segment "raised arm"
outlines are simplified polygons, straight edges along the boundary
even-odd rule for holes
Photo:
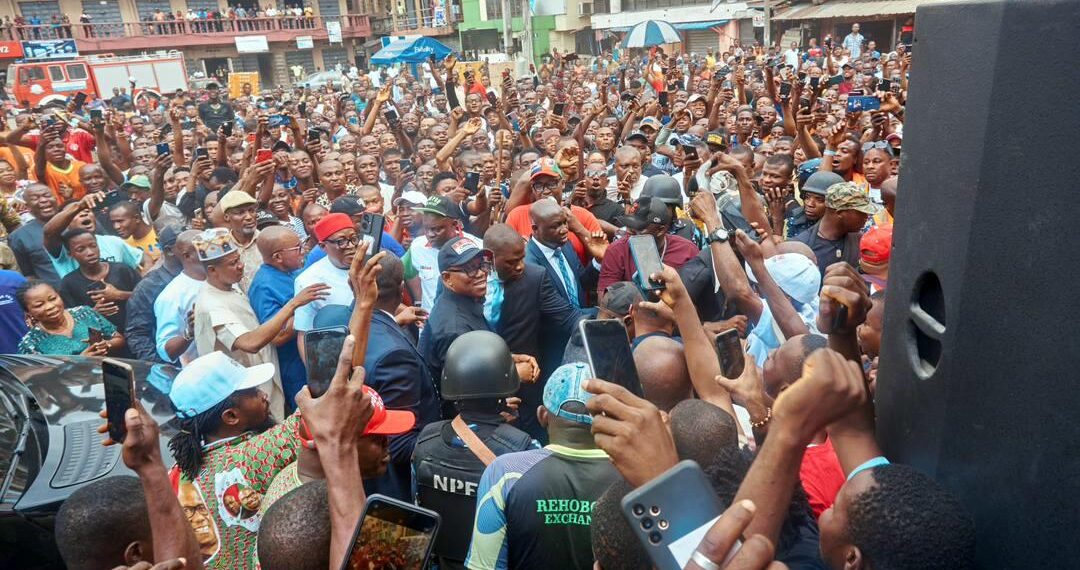
[[[724,242],[714,242],[709,245],[711,254],[714,274],[720,288],[729,302],[733,302],[740,313],[746,315],[751,324],[757,324],[764,306],[760,299],[750,287],[748,279],[731,246],[730,238]],[[698,192],[691,200],[690,208],[694,217],[703,221],[709,235],[724,227],[717,209],[715,199],[710,192]]]
[[[300,291],[281,308],[271,319],[252,330],[237,337],[233,344],[232,349],[254,354],[270,343],[293,315],[296,309],[318,299],[322,299],[328,294],[329,286],[321,283],[312,285]]]
[[[120,168],[117,167],[112,158],[112,151],[109,144],[105,139],[104,128],[104,124],[99,122],[93,125],[93,133],[95,138],[99,163],[102,169],[106,174],[115,184],[119,185],[124,182],[124,175]]]
[[[785,338],[789,338],[810,332],[809,328],[795,310],[787,296],[771,276],[764,264],[764,257],[760,245],[748,236],[741,230],[735,230],[735,242],[740,252],[747,261],[757,280],[759,289],[764,295],[768,303],[768,309],[773,319],[779,327]]]

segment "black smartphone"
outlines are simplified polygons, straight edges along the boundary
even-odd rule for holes
[[[780,96],[783,100],[789,98],[792,90],[792,86],[789,82],[784,82],[780,84]]]
[[[498,102],[498,98],[497,97],[493,91],[488,91],[486,95],[487,95],[487,99],[490,105],[495,106],[496,106]]]
[[[708,479],[698,464],[691,460],[683,460],[656,478],[626,494],[620,502],[624,515],[641,542],[657,570],[680,570],[686,566],[707,532],[723,513],[723,505]],[[729,559],[742,544],[738,541],[727,555]]]
[[[87,99],[87,93],[79,91],[73,98],[73,102],[74,110],[78,110],[82,108],[85,103]]]
[[[309,129],[307,133],[307,140],[312,142],[321,141],[321,135],[319,131],[315,129]]]
[[[171,153],[170,146],[166,141],[161,143],[157,143],[156,150],[158,155],[166,155]]]
[[[348,328],[343,327],[329,327],[310,330],[304,335],[304,352],[306,359],[307,382],[311,396],[316,399],[326,392],[335,373],[340,355],[345,339],[348,334]]]
[[[691,145],[681,145],[684,153],[685,159],[690,160],[697,160],[698,158],[697,148]]]
[[[267,124],[270,128],[276,127],[287,126],[291,124],[291,122],[288,116],[280,114],[273,114],[268,117]]]
[[[556,102],[553,107],[553,114],[558,116],[562,116],[565,110],[566,104],[563,102]]]
[[[104,333],[100,330],[89,326],[88,331],[88,338],[87,342],[92,345],[101,342],[105,340]],[[96,290],[92,286],[89,290]]]
[[[463,185],[468,191],[470,195],[476,195],[479,189],[480,177],[480,173],[471,171],[466,173],[464,180]]]
[[[639,397],[644,397],[626,330],[622,322],[616,319],[601,319],[579,321],[579,329],[593,376],[600,379],[620,385],[627,389]]]
[[[666,108],[668,104],[669,99],[667,91],[661,91],[658,96],[658,99],[661,107]]]
[[[410,159],[403,158],[398,160],[400,172],[404,173],[413,169],[413,165]]]
[[[663,270],[662,263],[654,238],[650,235],[634,235],[629,238],[628,244],[636,269],[634,276],[635,283],[649,297],[648,293],[664,289],[663,284],[652,281],[650,276]]]
[[[849,113],[867,111],[879,110],[881,101],[875,96],[848,96],[847,103],[847,112]]]
[[[888,79],[880,79],[877,89],[878,91],[887,92],[891,90],[892,82]]]
[[[208,153],[208,149],[204,147],[197,147],[194,152],[193,156],[195,160],[202,158],[207,158],[209,157]]]
[[[807,76],[807,72],[801,71],[797,73],[797,78],[799,82],[805,82]]]
[[[357,568],[390,568],[406,570],[421,570],[427,567],[440,523],[440,515],[433,511],[379,494],[368,495],[362,516],[353,535],[349,556],[344,560],[341,570]]]
[[[301,117],[306,117],[307,115],[307,106],[306,102],[302,102],[300,103],[299,103],[297,108],[298,112]]]
[[[720,332],[715,339],[715,344],[719,359],[722,374],[727,378],[733,379],[737,378],[742,374],[744,367],[744,355],[740,341],[739,333],[737,329],[733,328]]]
[[[90,118],[92,123],[99,123],[103,121],[103,112],[99,109],[91,109],[90,112]]]
[[[383,215],[366,212],[362,216],[360,226],[360,238],[364,244],[363,257],[364,264],[381,249],[381,242],[385,224],[385,218]]]
[[[816,89],[818,88],[820,81],[820,77],[818,76],[812,76],[814,77],[810,77],[809,84],[811,88]]]
[[[398,121],[398,116],[397,111],[392,108],[388,108],[384,111],[384,115],[388,123],[393,124]]]
[[[133,370],[131,366],[123,362],[105,357],[101,362],[109,437],[116,443],[122,443],[126,435],[125,414],[128,409],[134,407],[135,387]]]
[[[829,78],[826,84],[828,86],[834,86],[839,85],[843,82],[844,78],[843,74],[839,74]]]
[[[232,136],[234,125],[233,121],[228,121],[222,124],[222,128],[223,134],[227,137]]]

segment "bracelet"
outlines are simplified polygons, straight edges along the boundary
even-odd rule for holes
[[[752,421],[751,426],[754,430],[762,428],[770,422],[772,418],[772,411],[771,407],[766,407],[766,413],[765,417],[761,420],[756,422]]]
[[[823,155],[826,156],[833,156],[837,155],[837,151],[827,149],[823,151]]]

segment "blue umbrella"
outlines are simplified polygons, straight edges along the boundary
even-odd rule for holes
[[[632,27],[625,37],[624,48],[641,48],[664,44],[682,42],[681,37],[672,25],[668,22],[655,20],[647,20]]]

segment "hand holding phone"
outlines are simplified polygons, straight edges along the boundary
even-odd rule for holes
[[[579,321],[579,329],[592,373],[594,377],[622,386],[638,397],[644,397],[626,329],[620,320],[612,319]]]
[[[427,567],[441,520],[438,513],[412,504],[378,494],[371,494],[367,499],[364,510],[353,536],[349,555],[342,565],[342,569],[375,567],[380,568],[392,567],[386,562],[393,559],[395,568],[420,570]]]
[[[106,410],[109,438],[116,443],[122,443],[126,436],[125,416],[127,409],[134,407],[135,390],[134,373],[130,365],[114,359],[107,358],[102,360],[102,377],[104,386]]]
[[[664,290],[664,283],[653,281],[650,276],[663,271],[662,262],[657,248],[655,239],[650,235],[636,235],[630,237],[628,244],[636,269],[634,277],[635,282],[642,291],[646,293]]]
[[[475,196],[478,192],[480,180],[480,172],[471,171],[466,173],[463,186],[469,193],[471,195]]]
[[[741,343],[738,329],[733,328],[720,332],[715,339],[715,344],[720,363],[721,373],[725,378],[734,379],[738,378],[742,373],[745,365],[744,354]]]
[[[312,398],[319,398],[327,391],[336,372],[338,362],[345,340],[349,333],[347,327],[327,327],[308,331],[304,337],[304,353],[306,358],[307,384]]]
[[[382,236],[385,224],[385,218],[383,215],[366,212],[362,215],[360,227],[360,238],[364,248],[363,250],[362,267],[373,256],[380,251],[381,247]]]

